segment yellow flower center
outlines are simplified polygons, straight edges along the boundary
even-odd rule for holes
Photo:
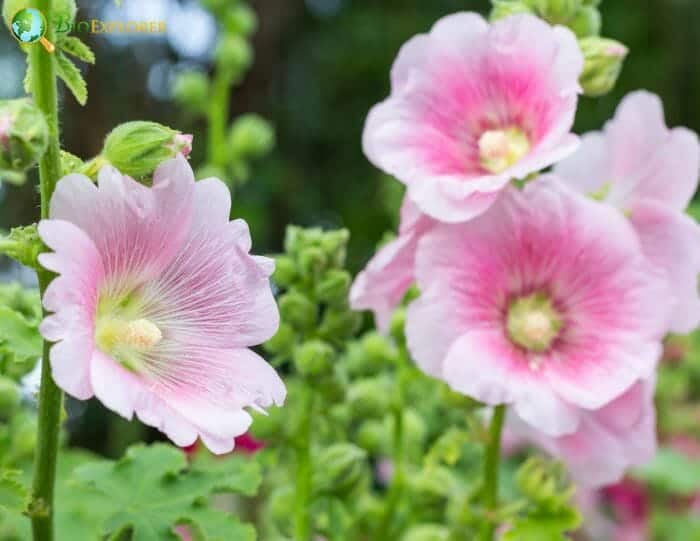
[[[479,139],[478,144],[480,161],[482,166],[488,171],[495,174],[501,173],[512,166],[525,156],[530,151],[530,142],[527,136],[521,129],[513,127],[506,129],[488,130],[483,133]]]
[[[561,317],[557,312],[549,298],[541,293],[537,293],[519,298],[512,302],[507,312],[507,330],[509,338],[517,345],[531,352],[542,353],[548,350],[559,334],[563,324]]]
[[[98,319],[95,337],[98,348],[128,369],[137,372],[143,365],[144,354],[146,354],[162,341],[163,335],[159,327],[148,319],[139,319],[127,320],[116,317],[102,317]]]

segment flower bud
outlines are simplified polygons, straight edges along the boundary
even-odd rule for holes
[[[279,307],[282,321],[289,324],[298,329],[303,330],[307,330],[312,328],[316,325],[317,317],[317,307],[305,296],[297,291],[290,291],[279,298]]]
[[[490,20],[494,22],[512,15],[525,14],[532,14],[533,10],[530,6],[523,2],[510,0],[494,0],[490,16]]]
[[[192,135],[187,135],[157,123],[148,121],[134,121],[117,126],[107,137],[105,141],[102,156],[122,173],[137,178],[144,178],[151,174],[162,162],[174,157],[179,153],[187,156],[191,151]]]
[[[393,388],[390,380],[385,377],[379,377],[360,380],[352,384],[348,389],[347,398],[352,414],[357,418],[382,418],[389,410],[393,396]]]
[[[296,335],[292,327],[286,323],[282,322],[279,327],[277,333],[264,344],[262,345],[266,351],[273,354],[286,355],[290,355],[294,347],[296,339]]]
[[[223,21],[224,27],[228,33],[248,36],[254,32],[257,28],[258,21],[255,12],[246,4],[242,3],[228,8]]]
[[[44,251],[44,245],[39,236],[37,230],[36,225],[30,225],[13,228],[8,236],[0,241],[0,253],[9,257],[30,268],[39,269],[38,258],[39,254]]]
[[[346,305],[339,307],[328,307],[324,312],[323,318],[318,330],[320,336],[328,340],[349,338],[355,335],[362,325],[362,314],[350,310]]]
[[[601,31],[602,21],[600,13],[598,9],[592,6],[582,6],[568,23],[568,27],[575,33],[578,38],[582,38],[590,36],[599,35],[600,31]]]
[[[348,230],[344,229],[340,229],[326,232],[320,240],[320,246],[333,266],[342,267],[345,265],[347,246],[350,235]]]
[[[216,60],[219,66],[234,73],[239,74],[249,67],[252,62],[253,53],[250,45],[246,39],[237,35],[225,35],[219,42],[216,48],[215,55]]]
[[[395,348],[388,338],[376,332],[369,332],[362,337],[362,344],[370,361],[382,366],[395,362],[397,357],[397,352]]]
[[[15,381],[5,376],[0,375],[0,418],[9,418],[19,405],[21,401],[21,390]]]
[[[364,449],[371,454],[376,455],[388,452],[391,446],[390,437],[391,433],[387,428],[384,422],[374,419],[370,419],[362,423],[357,430],[356,439],[357,443]]]
[[[333,366],[334,350],[330,345],[320,340],[310,340],[297,347],[294,353],[294,360],[296,368],[299,374],[307,377],[328,375],[332,370]]]
[[[347,271],[336,269],[330,269],[316,286],[316,296],[319,301],[331,304],[341,303],[347,300],[351,281],[350,275]]]
[[[410,478],[409,482],[410,500],[415,509],[419,509],[423,516],[429,516],[431,520],[440,520],[442,514],[454,490],[454,480],[449,469],[442,467],[433,467],[428,470],[421,470]]]
[[[286,287],[290,287],[298,278],[298,273],[296,263],[291,257],[284,255],[275,258],[275,270],[273,275],[273,279],[279,286]]]
[[[579,81],[586,95],[592,97],[604,95],[613,89],[621,71],[624,60],[629,50],[622,43],[610,39],[593,36],[579,40],[579,44],[583,53],[585,62],[583,71]]]
[[[367,463],[367,453],[362,449],[350,443],[338,443],[323,449],[314,460],[315,466],[313,481],[314,490],[318,493],[345,495],[353,491],[362,481],[367,479],[368,470]]]
[[[210,90],[208,77],[203,73],[199,71],[187,71],[178,74],[174,80],[173,91],[173,96],[176,102],[182,106],[195,111],[201,111],[205,109],[208,103]]]
[[[581,0],[534,0],[534,4],[538,12],[549,22],[553,24],[561,23],[565,23],[571,19],[581,5]]]
[[[48,127],[44,115],[29,99],[24,98],[12,100],[0,100],[0,169],[17,172],[27,170],[39,161],[46,150],[48,143]]]
[[[406,308],[401,307],[394,311],[390,324],[390,336],[399,344],[405,343]]]
[[[275,133],[269,122],[258,115],[254,114],[244,114],[237,118],[231,127],[229,138],[229,143],[235,156],[255,157],[259,157],[269,152],[273,147],[275,143]]]
[[[301,274],[303,278],[314,280],[318,278],[323,273],[327,266],[328,260],[325,254],[321,248],[316,246],[308,246],[303,249],[299,256],[299,265]]]
[[[412,526],[404,535],[401,541],[448,541],[449,537],[449,529],[444,526],[437,524],[418,524],[420,525]]]

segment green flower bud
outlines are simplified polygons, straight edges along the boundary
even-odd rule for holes
[[[298,280],[298,276],[297,267],[295,262],[290,256],[283,255],[275,258],[275,270],[273,276],[274,281],[280,286],[285,287],[289,287]]]
[[[0,169],[15,172],[24,171],[36,164],[45,152],[48,144],[48,127],[44,115],[29,99],[24,98],[12,100],[0,100]]]
[[[248,36],[257,30],[258,21],[257,17],[253,9],[246,4],[239,4],[228,9],[224,18],[224,27],[228,33],[239,34],[244,36]]]
[[[532,14],[533,10],[530,6],[523,2],[508,0],[494,0],[490,16],[490,20],[494,22],[512,15],[523,14]]]
[[[347,271],[335,269],[331,269],[325,275],[320,282],[316,283],[316,296],[319,301],[331,304],[337,304],[347,301],[351,280],[350,274]]]
[[[589,36],[599,35],[602,27],[602,21],[600,13],[598,9],[592,6],[582,6],[576,13],[573,18],[568,24],[569,28],[575,33],[578,38],[583,38]]]
[[[403,423],[405,442],[406,448],[414,452],[422,449],[427,433],[427,426],[422,416],[418,414],[413,408],[406,408],[403,413]],[[388,426],[391,434],[394,430],[394,418],[389,416]]]
[[[382,365],[390,364],[395,362],[397,358],[397,350],[388,338],[376,332],[369,332],[362,337],[362,344],[370,361]]]
[[[76,156],[66,151],[61,150],[61,162],[62,176],[77,172],[84,166],[83,160]]]
[[[329,307],[324,312],[322,320],[318,330],[320,336],[329,340],[335,340],[347,338],[354,336],[360,328],[362,324],[362,316],[360,313],[351,311],[346,305],[338,307]]]
[[[565,23],[571,19],[581,5],[581,0],[535,0],[534,4],[538,12],[549,22],[554,24],[559,23]]]
[[[332,347],[328,344],[320,340],[310,340],[297,347],[294,353],[294,360],[296,368],[299,374],[307,377],[314,376],[324,376],[329,374],[333,368],[333,361],[335,353]]]
[[[304,245],[304,229],[300,227],[291,225],[286,228],[284,244],[284,249],[287,254],[291,256],[297,256]]]
[[[356,434],[356,440],[359,446],[374,455],[385,454],[390,450],[391,444],[391,433],[387,428],[384,422],[374,419],[370,419],[362,423],[359,427]]]
[[[273,354],[286,355],[290,355],[294,347],[296,340],[296,335],[292,327],[286,323],[282,322],[279,327],[277,333],[264,344],[263,346],[266,351]]]
[[[51,8],[52,12],[52,20],[50,23],[55,21],[63,24],[74,21],[77,13],[76,0],[53,0]],[[12,19],[20,10],[30,7],[36,7],[36,0],[5,0],[3,3],[2,12],[3,18],[8,28],[11,28]]]
[[[578,40],[584,56],[584,69],[579,81],[586,95],[592,97],[604,95],[614,88],[622,68],[628,49],[621,43],[611,39],[594,36]]]
[[[368,472],[367,461],[367,453],[362,449],[350,443],[338,443],[322,449],[314,461],[315,467],[312,481],[315,492],[342,496],[350,493],[363,482],[367,479]]]
[[[180,153],[187,157],[191,151],[192,137],[157,123],[146,121],[134,121],[117,126],[107,137],[105,141],[102,156],[122,173],[140,179],[152,174],[161,163],[173,157]]]
[[[297,291],[292,290],[280,297],[278,302],[282,321],[289,324],[298,329],[303,330],[307,330],[312,328],[316,325],[317,317],[317,307],[305,296]]]
[[[215,57],[218,65],[222,68],[237,74],[241,73],[249,67],[252,62],[253,54],[251,46],[245,38],[237,35],[225,35],[219,42],[216,48]]]
[[[448,541],[449,537],[449,529],[444,526],[437,524],[422,524],[411,527],[404,535],[401,541]]]
[[[411,476],[409,481],[410,501],[414,508],[421,513],[421,515],[432,520],[439,520],[454,490],[454,479],[449,469],[441,467],[434,467],[427,470],[421,470],[416,474]]]
[[[349,388],[347,394],[347,399],[353,415],[357,418],[382,418],[390,409],[393,396],[393,387],[391,382],[386,377],[379,377],[360,380],[352,384]]]
[[[20,411],[20,413],[15,415],[11,420],[10,433],[12,436],[12,445],[13,455],[18,459],[31,457],[36,449],[37,439],[37,419],[35,415]]]
[[[299,265],[301,274],[303,278],[314,280],[320,276],[326,269],[328,261],[325,254],[321,248],[314,246],[309,246],[302,250],[299,257]]]
[[[39,269],[38,259],[38,255],[44,251],[44,245],[39,236],[35,225],[13,228],[9,236],[0,240],[0,253],[9,257],[30,268]]]
[[[177,75],[174,81],[173,88],[173,96],[176,102],[182,106],[197,112],[205,110],[208,104],[210,91],[210,84],[207,75],[199,71],[186,71]]]
[[[338,267],[342,267],[345,265],[347,246],[350,236],[349,231],[345,229],[340,229],[338,230],[326,232],[320,240],[320,246],[331,263],[331,265]]]
[[[19,405],[21,401],[21,392],[19,386],[11,379],[4,376],[0,375],[0,418],[9,418]]]
[[[406,313],[406,309],[402,307],[398,309],[393,313],[392,318],[390,324],[390,335],[397,343],[401,344],[405,343],[405,333]]]
[[[260,157],[266,154],[274,147],[275,141],[275,133],[269,122],[258,115],[254,114],[244,114],[237,118],[232,125],[229,135],[229,143],[235,156],[254,157]]]

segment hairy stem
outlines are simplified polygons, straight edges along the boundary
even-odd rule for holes
[[[56,465],[62,403],[62,392],[56,385],[51,376],[49,361],[49,352],[51,344],[45,341],[43,346],[41,383],[38,402],[38,434],[34,465],[34,475],[29,513],[31,518],[34,541],[52,541],[54,537],[53,519],[54,515],[54,492]],[[54,57],[39,44],[33,44],[29,53],[33,97],[36,104],[46,117],[49,129],[49,140],[48,147],[39,164],[41,207],[41,218],[47,218],[49,214],[49,203],[57,181],[61,174],[56,74]],[[52,0],[35,0],[35,6],[51,21]],[[48,271],[38,271],[38,277],[42,296],[53,277]],[[46,39],[54,42],[54,30],[52,25],[47,25]]]
[[[298,440],[296,444],[296,483],[294,529],[294,541],[310,541],[312,533],[310,507],[311,503],[312,487],[311,438],[315,392],[313,388],[306,388],[302,403],[302,410],[304,414],[300,424],[297,436]]]
[[[211,101],[208,112],[209,134],[207,153],[207,159],[208,163],[220,167],[224,167],[227,162],[227,157],[226,132],[228,123],[230,90],[234,80],[234,76],[232,72],[220,66],[217,70],[213,80]]]
[[[495,407],[489,430],[489,438],[486,449],[484,468],[484,491],[483,493],[484,505],[488,511],[496,511],[498,503],[499,468],[501,444],[501,436],[505,417],[506,407],[503,405]],[[496,527],[495,520],[489,520],[483,526],[480,537],[481,541],[492,541]]]

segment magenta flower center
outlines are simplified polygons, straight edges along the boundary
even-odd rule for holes
[[[478,141],[479,154],[480,162],[483,168],[492,173],[497,174],[502,172],[511,167],[526,155],[530,149],[530,141],[527,135],[520,128],[514,127],[510,127],[512,128],[488,130],[482,133]]]
[[[517,298],[509,306],[507,314],[507,332],[511,341],[518,346],[532,352],[543,353],[551,347],[553,341],[558,337],[562,327],[562,318],[553,305],[549,297],[541,293],[536,293],[531,295]]]

